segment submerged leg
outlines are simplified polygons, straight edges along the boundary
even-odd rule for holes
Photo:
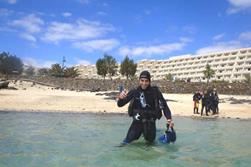
[[[128,144],[135,140],[139,139],[139,138],[141,135],[143,130],[142,123],[143,122],[134,120],[131,125],[127,133],[127,135],[125,139],[123,141],[124,144]]]
[[[156,136],[156,128],[155,119],[151,118],[151,119],[143,121],[143,133],[145,140],[146,140],[150,143],[151,143],[155,140]]]

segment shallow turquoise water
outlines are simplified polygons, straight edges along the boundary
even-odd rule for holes
[[[173,166],[183,166],[187,167],[191,166],[242,166],[250,166],[251,162],[251,120],[224,119],[210,120],[197,120],[190,118],[178,117],[174,117],[177,139],[177,143],[167,145],[157,142],[153,145],[147,145],[142,138],[128,146],[124,147],[116,147],[125,136],[131,120],[129,117],[123,115],[81,114],[45,113],[30,113],[0,112],[0,166],[21,167],[34,166],[38,167],[41,166],[76,167],[80,166],[87,167],[135,167],[140,166],[149,167],[156,166],[160,167]],[[157,123],[157,136],[160,136],[164,130],[164,121],[163,119]]]

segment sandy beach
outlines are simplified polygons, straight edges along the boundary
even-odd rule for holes
[[[22,82],[24,83],[10,83],[9,87],[17,88],[17,90],[4,89],[0,89],[0,111],[16,111],[39,112],[83,112],[106,113],[127,113],[127,105],[120,108],[116,106],[116,101],[105,94],[110,92],[81,92],[62,90],[58,90],[51,87],[44,86],[38,85],[33,86],[32,83],[26,82],[28,83]],[[250,110],[251,108],[251,96],[223,95],[219,94],[220,101],[219,108],[220,111],[218,117],[223,118],[230,118],[251,119],[251,114]],[[193,114],[193,109],[192,94],[163,94],[172,112],[172,116],[181,116],[200,117],[198,114],[196,115]]]

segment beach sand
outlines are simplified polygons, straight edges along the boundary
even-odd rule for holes
[[[10,83],[9,87],[14,87],[19,90],[0,89],[0,110],[3,111],[43,112],[83,112],[106,113],[127,113],[127,104],[123,107],[118,107],[115,100],[105,95],[105,94],[110,92],[81,92],[62,90],[57,90],[51,87],[36,85],[33,86],[32,83],[26,82],[20,83]],[[251,119],[251,96],[223,95],[219,94],[220,101],[219,106],[219,113],[218,117],[223,118],[230,118]],[[192,94],[164,94],[165,99],[166,99],[173,116],[181,116],[200,117],[200,115],[193,115],[193,107]]]

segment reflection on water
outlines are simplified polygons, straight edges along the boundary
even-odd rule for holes
[[[222,166],[249,166],[251,154],[251,120],[246,121],[230,119],[226,120],[222,119],[210,120],[197,120],[189,118],[175,117],[175,127],[177,134],[177,143],[168,145],[157,142],[152,145],[147,145],[142,138],[138,141],[124,147],[117,147],[120,142],[125,136],[131,121],[129,117],[120,115],[71,114],[55,113],[32,113],[0,112],[0,166],[9,166],[13,167],[18,166],[58,166],[62,167],[69,166],[85,166],[96,167],[105,166],[109,167],[142,166],[146,167],[151,166]],[[164,120],[157,122],[157,136],[161,136],[164,131]]]

